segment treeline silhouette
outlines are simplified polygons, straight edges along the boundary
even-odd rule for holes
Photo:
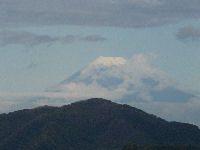
[[[61,107],[52,107],[46,106],[33,109],[16,111],[8,114],[0,114],[0,150],[116,150],[117,148],[121,148],[128,143],[145,144],[189,144],[196,145],[200,144],[200,131],[197,126],[183,123],[174,122],[170,122],[155,116],[133,107],[126,105],[117,104],[107,100],[101,99],[92,99],[78,102]]]
[[[121,149],[119,150],[200,150],[200,147],[192,145],[188,144],[190,145],[183,145],[185,144],[181,145],[170,144],[166,145],[141,145],[135,144],[131,143],[133,144],[129,144],[125,146]]]

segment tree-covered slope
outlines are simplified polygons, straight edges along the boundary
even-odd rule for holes
[[[5,150],[79,150],[110,150],[119,148],[128,143],[133,142],[139,144],[192,144],[196,145],[200,144],[200,131],[197,126],[175,122],[168,122],[153,115],[148,114],[136,108],[126,105],[117,104],[107,100],[101,99],[89,99],[89,100],[77,102],[60,108],[47,106],[29,110],[22,110],[7,114],[0,115],[0,149]]]
[[[118,150],[199,150],[200,148],[200,147],[192,145],[188,144],[190,145],[174,145],[170,144],[162,145],[142,145],[132,144],[128,144],[121,149]]]

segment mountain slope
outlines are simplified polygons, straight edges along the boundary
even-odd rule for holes
[[[200,131],[197,127],[192,125],[174,122],[168,122],[153,115],[150,115],[140,110],[130,106],[117,104],[103,99],[89,99],[89,100],[77,102],[69,105],[58,108],[54,107],[42,107],[30,110],[24,110],[15,112],[8,114],[4,114],[0,115],[0,149],[7,150],[53,150],[66,150],[64,149],[75,150],[79,149],[84,150],[102,150],[100,149],[109,150],[118,148],[128,143],[132,142],[140,144],[165,144],[169,143],[182,144],[200,144]]]
[[[121,149],[119,150],[199,150],[200,148],[199,146],[189,145],[175,145],[171,144],[165,145],[142,145],[132,144],[132,143],[125,146]]]
[[[125,103],[138,102],[147,102],[151,101],[162,102],[185,102],[196,96],[193,93],[187,92],[176,87],[175,83],[171,83],[171,80],[160,70],[149,65],[147,62],[148,61],[146,57],[142,55],[138,55],[128,60],[118,57],[100,57],[81,70],[66,79],[51,90],[59,93],[64,93],[69,98],[76,98],[74,99],[97,97],[103,97],[103,98],[116,100]],[[93,90],[93,92],[89,91]]]

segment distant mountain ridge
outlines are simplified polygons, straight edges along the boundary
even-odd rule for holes
[[[138,145],[133,143],[129,143],[131,144],[128,144],[121,149],[118,150],[199,150],[200,148],[199,146],[189,145],[191,144],[187,145],[188,144],[181,145],[171,144],[161,145]]]
[[[80,150],[113,150],[129,143],[133,142],[139,144],[189,144],[200,145],[200,131],[198,127],[193,125],[175,122],[168,122],[153,115],[148,114],[136,108],[126,105],[119,104],[103,99],[91,99],[74,103],[61,107],[53,107],[45,106],[34,109],[17,111],[7,114],[0,114],[0,149],[5,150],[67,150],[65,149],[74,150],[82,149]]]

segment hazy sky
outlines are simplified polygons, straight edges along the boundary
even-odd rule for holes
[[[31,25],[15,26],[15,21],[11,26],[2,25],[0,32],[1,45],[0,48],[0,91],[14,92],[34,92],[42,91],[49,87],[50,87],[66,78],[75,72],[78,71],[100,56],[108,56],[129,58],[136,54],[149,52],[157,54],[158,58],[152,62],[152,65],[161,69],[172,78],[179,83],[179,86],[188,89],[200,92],[200,82],[199,78],[200,70],[200,52],[199,48],[200,44],[200,21],[196,19],[187,19],[175,24],[167,24],[160,26],[134,28],[134,27],[127,28],[123,27],[105,26],[71,25],[64,24],[58,25]]]
[[[133,77],[137,76],[141,80],[136,90],[140,89],[141,82],[146,81],[148,85],[140,90],[141,97],[147,100],[151,100],[151,90],[151,85],[156,85],[157,82],[161,83],[165,83],[165,74],[173,85],[172,87],[166,86],[165,92],[171,92],[173,96],[183,97],[188,99],[179,103],[178,99],[167,101],[150,101],[143,103],[128,103],[143,109],[148,112],[156,114],[169,120],[175,120],[193,123],[200,125],[199,114],[200,116],[200,66],[200,1],[198,0],[13,0],[0,0],[0,113],[11,111],[18,109],[34,107],[47,104],[54,105],[62,105],[70,102],[62,99],[72,95],[81,95],[94,94],[89,96],[108,95],[115,96],[129,92],[129,91],[120,92],[120,87],[112,91],[98,86],[78,84],[67,85],[67,91],[61,92],[59,99],[55,93],[45,93],[44,91],[51,89],[70,76],[84,68],[100,56],[121,57],[119,60],[126,60],[125,67],[113,71],[123,71],[127,69],[128,73],[124,77],[125,81],[129,81],[128,76]],[[147,76],[155,78],[152,82],[148,77],[145,81],[143,77]],[[149,60],[149,55],[156,56],[154,59]],[[135,67],[140,72],[134,72]],[[131,82],[136,82],[134,78]],[[84,87],[85,94],[82,92]],[[108,73],[113,73],[112,70]]]

